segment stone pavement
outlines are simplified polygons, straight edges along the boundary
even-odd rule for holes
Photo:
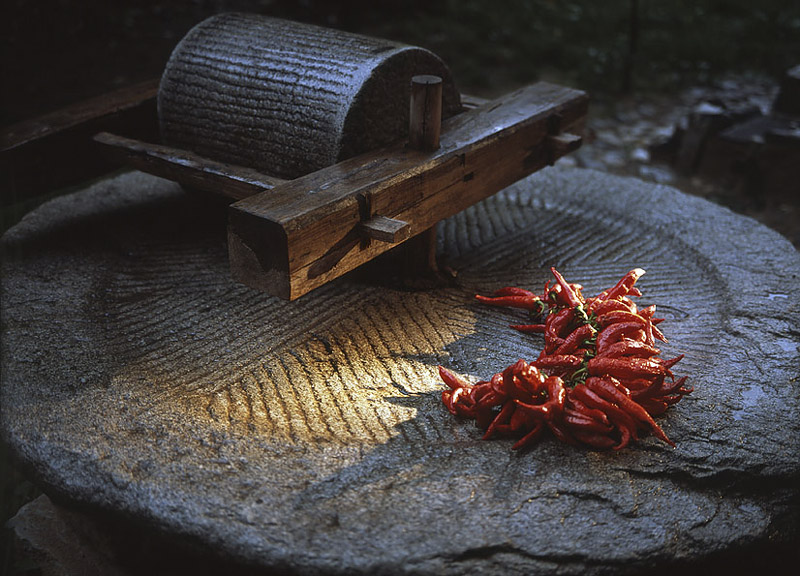
[[[645,181],[671,185],[687,193],[703,197],[754,218],[786,236],[796,247],[800,247],[800,193],[776,195],[772,198],[754,199],[737,174],[704,174],[680,168],[671,156],[676,153],[675,135],[686,129],[691,114],[716,108],[741,114],[754,110],[766,115],[771,109],[778,93],[779,86],[774,80],[754,75],[732,75],[709,86],[691,88],[674,95],[639,94],[617,100],[606,98],[592,102],[584,147],[561,160],[562,164],[594,169],[614,174],[634,176]]]

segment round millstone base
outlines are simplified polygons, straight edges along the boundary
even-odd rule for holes
[[[586,574],[664,573],[675,568],[703,570],[723,559],[759,558],[797,540],[800,418],[798,386],[800,255],[785,239],[754,221],[673,189],[601,173],[554,166],[445,221],[439,230],[440,254],[458,273],[456,285],[419,293],[391,288],[379,279],[380,263],[372,263],[291,303],[234,284],[227,271],[225,209],[199,202],[171,183],[139,173],[127,173],[43,205],[2,237],[2,431],[6,442],[49,495],[194,543],[238,563],[291,573]],[[584,450],[547,438],[529,452],[513,453],[510,440],[483,441],[474,423],[453,418],[440,402],[439,364],[473,379],[486,378],[518,359],[536,357],[542,340],[507,328],[525,319],[512,311],[484,308],[472,297],[509,284],[540,290],[552,266],[594,295],[636,266],[646,269],[639,304],[656,304],[667,339],[661,357],[687,354],[674,371],[687,376],[695,391],[657,420],[678,447],[672,448],[649,436],[620,453]]]

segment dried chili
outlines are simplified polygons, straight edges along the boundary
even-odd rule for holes
[[[640,309],[630,298],[642,294],[634,284],[645,272],[639,268],[633,269],[611,288],[592,298],[583,298],[581,285],[570,283],[554,268],[550,268],[556,282],[547,282],[541,295],[521,288],[507,287],[499,289],[490,297],[476,296],[477,300],[486,304],[524,309],[540,318],[536,323],[511,325],[517,331],[544,334],[544,348],[531,363],[521,359],[488,380],[471,384],[445,368],[439,368],[441,378],[448,387],[442,393],[443,403],[453,415],[474,419],[485,430],[484,438],[503,436],[519,438],[511,448],[520,449],[533,445],[547,428],[559,440],[572,444],[581,444],[600,449],[622,449],[638,439],[640,432],[648,432],[669,445],[675,446],[654,419],[693,390],[686,385],[687,376],[675,379],[671,370],[684,356],[663,360],[654,341],[667,341],[657,326],[663,319],[655,318],[655,305]]]

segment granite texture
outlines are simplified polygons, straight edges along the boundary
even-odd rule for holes
[[[293,179],[358,154],[405,139],[408,134],[411,77],[428,73],[443,78],[443,119],[460,111],[460,96],[447,66],[439,57],[425,49],[351,33],[254,14],[226,13],[210,17],[193,28],[175,48],[162,75],[158,98],[159,119],[164,143],[217,160],[257,169],[269,175]]]
[[[2,238],[2,436],[50,496],[200,545],[234,562],[292,574],[571,574],[700,573],[712,566],[767,566],[782,554],[797,558],[800,451],[800,324],[796,294],[800,285],[800,255],[783,237],[750,219],[667,187],[557,164],[446,221],[439,231],[440,255],[459,272],[456,286],[423,292],[400,291],[383,281],[380,263],[372,263],[289,304],[233,283],[227,272],[224,210],[189,197],[177,185],[139,173],[125,174],[44,204]],[[512,453],[510,440],[483,441],[473,423],[453,418],[439,402],[438,363],[471,378],[485,378],[519,358],[532,358],[541,348],[542,340],[507,329],[519,315],[478,305],[471,296],[505,285],[542,287],[553,265],[592,295],[634,267],[645,267],[640,304],[657,304],[668,341],[661,355],[687,354],[675,372],[688,375],[695,391],[658,421],[677,446],[674,450],[650,436],[617,454],[578,449],[547,438],[529,452]]]

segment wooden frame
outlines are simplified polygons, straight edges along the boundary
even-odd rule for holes
[[[11,189],[28,193],[94,176],[122,164],[177,181],[189,187],[230,197],[228,237],[232,277],[252,287],[291,300],[355,268],[395,246],[429,231],[435,224],[553,162],[579,146],[588,108],[588,97],[584,92],[540,81],[489,102],[464,97],[465,111],[445,121],[434,135],[429,130],[416,149],[404,141],[389,148],[373,151],[290,181],[274,178],[249,168],[230,165],[141,139],[154,140],[156,83],[148,83],[51,116],[47,122],[36,121],[4,136],[0,164],[11,169]],[[72,161],[26,189],[24,175],[33,176],[41,163],[62,165],[65,157]],[[436,85],[428,80],[420,98],[430,98],[430,88]],[[424,115],[435,109],[435,104],[420,107]]]

